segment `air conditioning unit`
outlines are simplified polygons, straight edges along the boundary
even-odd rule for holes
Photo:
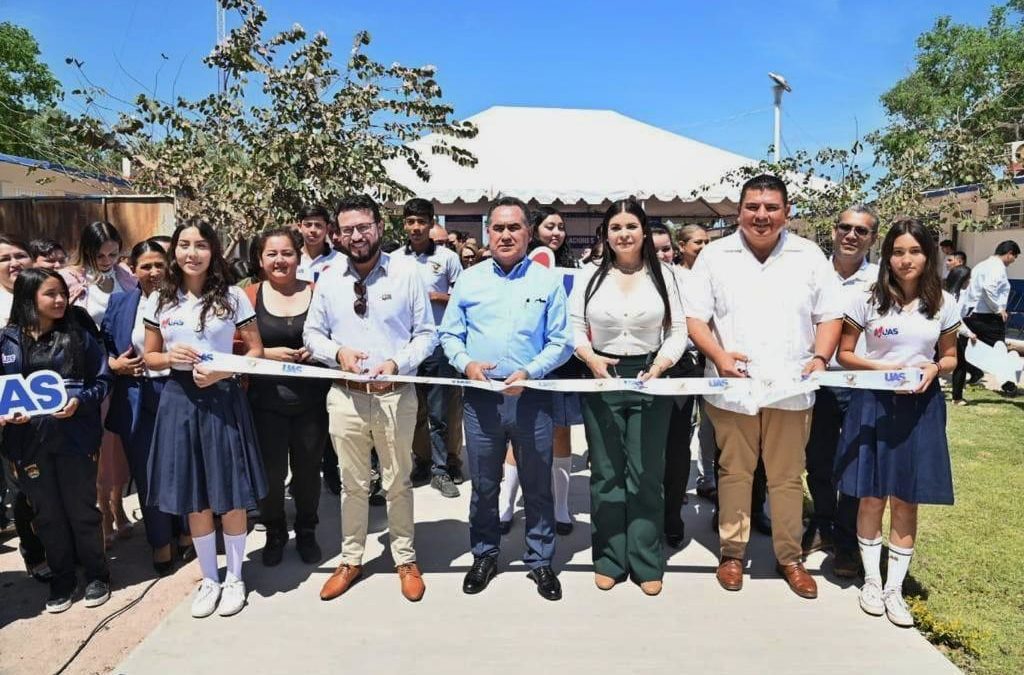
[[[1024,141],[1014,141],[1007,144],[1009,163],[1009,167],[1011,175],[1016,176],[1024,176]]]

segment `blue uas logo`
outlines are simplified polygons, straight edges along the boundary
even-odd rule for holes
[[[68,399],[63,380],[56,372],[43,369],[27,376],[17,375],[0,376],[0,416],[7,417],[17,413],[30,416],[59,412],[67,403]]]
[[[901,371],[894,371],[885,373],[885,382],[892,382],[905,383],[907,378],[905,373]]]

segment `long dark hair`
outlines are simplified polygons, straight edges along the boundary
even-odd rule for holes
[[[672,319],[667,287],[662,273],[661,264],[653,245],[650,228],[644,210],[634,199],[625,199],[614,202],[605,213],[599,229],[599,241],[604,242],[604,253],[597,270],[590,280],[585,290],[584,317],[588,303],[606,278],[616,258],[614,250],[607,242],[609,221],[619,213],[628,213],[636,217],[641,224],[643,237],[641,248],[641,256],[652,277],[655,286],[663,302],[664,310],[663,327],[667,329],[671,324]]]
[[[212,310],[217,317],[225,317],[236,310],[229,291],[230,287],[231,272],[224,258],[221,241],[213,227],[203,220],[193,218],[178,224],[172,236],[169,254],[168,271],[161,289],[157,307],[157,313],[164,307],[178,303],[178,294],[184,286],[184,274],[177,261],[176,251],[181,234],[185,229],[196,228],[203,239],[210,244],[211,256],[201,293],[200,332],[205,330],[207,317]]]
[[[118,231],[111,223],[104,221],[95,221],[82,230],[76,256],[76,263],[85,270],[98,270],[96,259],[102,245],[110,241],[114,241],[123,249],[122,239]]]
[[[36,296],[43,283],[49,279],[57,279],[66,301],[69,297],[69,289],[64,279],[57,271],[44,268],[29,268],[19,273],[14,285],[12,307],[9,324],[19,327],[23,340],[30,341],[36,339],[31,336],[30,331],[39,331],[40,325]],[[64,359],[60,374],[66,378],[82,379],[84,375],[84,335],[81,327],[72,317],[72,306],[68,300],[64,316],[55,322],[51,331],[53,335],[53,350],[50,356],[55,356],[58,351],[64,350]]]
[[[877,281],[871,288],[872,298],[880,315],[884,315],[893,307],[906,305],[911,299],[905,297],[891,266],[891,261],[895,240],[902,235],[911,235],[921,247],[926,257],[925,267],[918,282],[919,311],[930,318],[934,317],[941,308],[943,301],[941,280],[938,268],[939,253],[935,238],[919,219],[903,218],[893,223],[883,240],[879,262],[879,271]]]
[[[541,223],[549,217],[555,215],[562,217],[558,210],[550,206],[541,206],[532,210],[532,237],[528,247],[528,252],[540,246],[546,246],[540,241],[538,233]],[[562,244],[554,253],[556,267],[569,268],[574,268],[578,267],[566,234],[566,236]]]

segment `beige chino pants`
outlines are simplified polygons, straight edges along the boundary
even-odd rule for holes
[[[339,460],[343,489],[341,500],[342,562],[352,565],[362,565],[368,526],[369,507],[368,503],[371,465],[371,449],[376,448],[379,459],[383,490],[387,491],[387,517],[391,552],[396,565],[415,562],[413,493],[410,478],[412,459],[410,451],[417,411],[417,399],[413,384],[403,384],[391,393],[371,394],[350,390],[339,385],[333,385],[327,397],[330,436]]]
[[[760,455],[764,461],[771,512],[773,546],[777,561],[783,565],[801,560],[803,490],[802,475],[805,465],[805,449],[810,430],[812,409],[798,411],[763,409],[753,416],[727,411],[706,403],[705,409],[714,426],[716,439],[721,450],[718,489],[721,556],[743,559],[750,534],[751,493],[754,474]]]

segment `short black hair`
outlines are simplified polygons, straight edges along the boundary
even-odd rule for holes
[[[40,257],[48,257],[57,251],[62,252],[66,254],[66,251],[60,243],[52,239],[44,238],[39,238],[29,242],[27,251],[33,260]]]
[[[331,220],[329,212],[324,206],[317,204],[304,204],[297,214],[296,219],[298,222],[306,219],[321,218],[327,223]]]
[[[1016,256],[1020,256],[1020,247],[1014,240],[1007,240],[1000,243],[995,250],[995,255],[1000,256],[1013,253],[1012,254]]]
[[[434,208],[432,203],[428,200],[420,198],[412,198],[405,203],[403,207],[403,219],[407,217],[414,216],[422,217],[432,224],[434,219]]]
[[[448,230],[449,234],[454,234],[457,242],[460,243],[464,243],[467,237],[467,233],[464,231],[452,229],[453,230]]]
[[[957,251],[952,255],[959,260],[961,264],[966,265],[967,261],[967,254],[963,251]]]
[[[781,193],[784,204],[788,205],[788,190],[786,184],[783,180],[776,176],[768,174],[761,174],[746,181],[741,188],[740,197],[740,203],[742,204],[747,191],[751,190],[762,191],[775,191]]]
[[[335,218],[343,212],[352,211],[367,211],[371,212],[375,223],[381,222],[381,214],[379,206],[374,199],[364,193],[360,195],[346,195],[340,199],[335,208]]]
[[[952,240],[948,239],[943,239],[945,240],[940,241],[939,246],[941,248],[946,247],[950,248],[954,248],[954,244]]]
[[[504,207],[516,207],[520,208],[523,214],[523,223],[525,227],[532,227],[531,210],[523,200],[512,196],[503,196],[492,201],[488,208],[487,214],[488,222],[490,222],[492,214],[497,208]]]

